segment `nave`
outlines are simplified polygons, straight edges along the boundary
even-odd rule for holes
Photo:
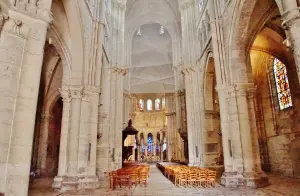
[[[104,188],[100,188],[95,190],[88,190],[74,191],[63,193],[54,192],[50,189],[45,189],[45,186],[47,186],[48,181],[38,182],[30,191],[28,196],[58,196],[56,195],[65,196],[77,195],[102,196],[184,196],[198,196],[202,195],[209,196],[254,196],[268,195],[277,196],[293,196],[300,195],[300,179],[291,178],[287,177],[282,177],[278,175],[269,175],[269,179],[271,183],[271,185],[265,188],[253,189],[247,187],[231,188],[226,188],[220,185],[221,184],[216,184],[215,188],[198,189],[192,188],[181,188],[177,187],[162,174],[155,164],[150,164],[150,176],[147,187],[141,186],[134,187],[129,190],[126,188],[119,188],[119,187],[114,190],[109,189],[108,186]]]

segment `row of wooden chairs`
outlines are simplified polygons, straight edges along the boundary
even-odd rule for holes
[[[205,187],[203,188],[210,187],[215,187],[216,179],[216,171],[201,168],[197,167],[192,167],[180,165],[181,166],[178,165],[174,166],[165,166],[164,169],[164,175],[169,179],[174,182],[175,185],[181,187]]]
[[[120,188],[124,186],[130,188],[133,186],[142,185],[147,186],[148,184],[148,179],[150,175],[150,170],[149,166],[143,166],[133,166],[120,169],[115,171],[109,172],[109,174],[110,188],[114,189],[118,186],[120,186]]]

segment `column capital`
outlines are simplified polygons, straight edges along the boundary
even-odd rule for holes
[[[168,112],[170,113],[165,113],[166,116],[172,116],[177,114],[174,112]]]
[[[63,102],[70,102],[71,100],[71,96],[70,92],[68,88],[63,88],[65,87],[61,88],[60,87],[59,91],[63,100]]]
[[[233,91],[234,87],[228,84],[220,84],[222,85],[217,85],[215,89],[217,92],[224,92]]]
[[[300,7],[296,7],[298,8],[295,8],[291,10],[289,10],[282,14],[282,25],[285,30],[287,30],[296,22],[300,22]]]
[[[81,86],[73,86],[69,87],[70,94],[72,99],[81,99],[84,95],[84,88]]]
[[[197,67],[195,66],[192,66],[188,67],[184,67],[181,69],[181,73],[185,75],[188,75],[192,73],[197,71]]]
[[[89,101],[92,96],[95,95],[100,95],[100,87],[88,85],[88,86],[83,87],[82,94],[82,100],[85,101]]]
[[[178,64],[180,65],[173,65],[172,68],[174,71],[181,71],[183,67],[183,64]]]
[[[117,67],[113,67],[110,69],[114,72],[112,73],[116,73],[123,76],[126,76],[128,72],[128,69],[124,68]]]

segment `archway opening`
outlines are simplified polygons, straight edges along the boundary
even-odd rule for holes
[[[34,138],[32,148],[32,152],[30,174],[30,188],[50,188],[54,177],[57,175],[58,169],[60,142],[61,123],[62,117],[63,103],[58,90],[62,86],[63,68],[61,59],[55,47],[47,41],[45,45],[45,51],[40,82],[40,86],[39,91],[35,125]]]
[[[222,136],[220,122],[220,112],[218,100],[219,100],[217,91],[216,90],[216,82],[215,63],[213,58],[209,58],[206,68],[205,76],[204,89],[204,112],[205,118],[204,127],[205,129],[203,137],[204,137],[204,163],[205,167],[215,168],[222,171],[223,169],[223,161]]]
[[[257,34],[250,50],[250,61],[252,68],[252,73],[253,81],[256,87],[254,102],[255,112],[255,117],[259,146],[260,157],[256,155],[257,164],[261,163],[261,168],[267,172],[274,172],[292,176],[294,172],[292,165],[292,154],[289,150],[292,144],[292,141],[299,129],[300,123],[296,120],[300,118],[299,105],[300,98],[297,92],[299,89],[298,79],[296,73],[296,67],[292,52],[287,46],[288,37],[281,25],[281,17],[279,9],[276,7],[269,15]],[[258,1],[254,10],[261,10],[262,4]],[[276,1],[272,1],[274,6]]]

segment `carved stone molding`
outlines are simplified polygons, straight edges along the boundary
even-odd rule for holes
[[[16,20],[10,17],[10,18],[7,19],[3,26],[3,31],[7,32],[8,33],[12,34],[24,39],[27,38],[29,30],[29,27],[25,24],[21,22],[23,21],[17,20]]]
[[[170,116],[176,115],[176,113],[174,112],[171,112],[164,114],[169,117]]]
[[[285,30],[287,30],[296,22],[300,22],[297,20],[300,20],[300,7],[299,7],[297,8],[296,8],[287,12],[285,12],[282,16],[282,21],[283,19],[282,25]]]
[[[128,69],[116,67],[112,67],[114,68],[111,68],[114,74],[115,73],[116,73],[123,76],[126,76],[128,72]]]
[[[192,66],[190,67],[186,67],[182,68],[181,73],[185,75],[192,74],[190,73],[196,72],[197,68],[198,67]]]
[[[239,96],[248,96],[248,92],[253,92],[255,91],[255,87],[253,83],[248,83],[244,84],[236,84],[234,85],[235,91],[238,97]]]
[[[4,13],[1,12],[1,6],[0,9],[0,34],[4,25],[6,19],[7,20],[8,19],[8,15]]]
[[[73,86],[69,88],[71,98],[74,99],[82,99],[84,95],[84,91],[83,93],[84,90],[82,86],[77,87],[73,87]]]
[[[59,90],[62,98],[63,100],[63,102],[70,102],[71,100],[71,95],[69,90],[64,88],[60,88]]]
[[[89,101],[91,96],[94,95],[100,95],[100,91],[101,91],[99,87],[95,86],[85,86],[82,91],[82,99],[86,101]]]

